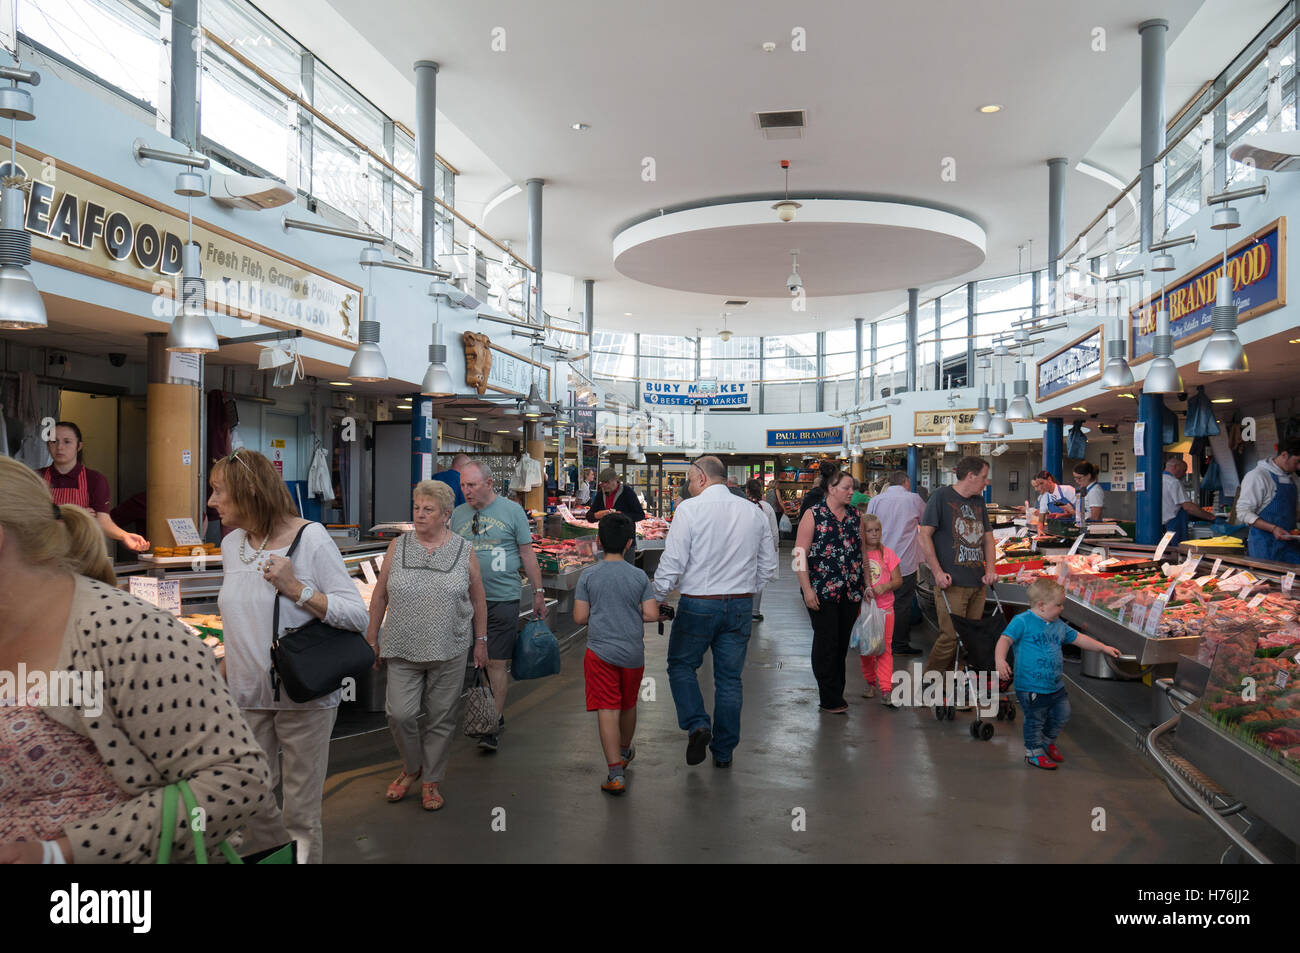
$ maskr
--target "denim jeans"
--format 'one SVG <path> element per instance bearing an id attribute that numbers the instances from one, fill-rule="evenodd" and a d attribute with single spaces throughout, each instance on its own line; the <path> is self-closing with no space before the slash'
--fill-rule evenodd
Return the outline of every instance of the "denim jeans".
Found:
<path id="1" fill-rule="evenodd" d="M 1052 693 L 1031 693 L 1017 690 L 1016 695 L 1023 714 L 1023 733 L 1027 755 L 1033 756 L 1045 753 L 1045 746 L 1054 743 L 1068 720 L 1071 712 L 1066 689 L 1062 688 Z"/>
<path id="2" fill-rule="evenodd" d="M 672 626 L 667 659 L 668 676 L 681 730 L 690 732 L 710 726 L 710 717 L 706 710 L 696 674 L 708 649 L 713 652 L 714 702 L 711 750 L 718 760 L 729 761 L 739 741 L 742 703 L 742 675 L 752 624 L 752 598 L 702 599 L 682 596 Z"/>

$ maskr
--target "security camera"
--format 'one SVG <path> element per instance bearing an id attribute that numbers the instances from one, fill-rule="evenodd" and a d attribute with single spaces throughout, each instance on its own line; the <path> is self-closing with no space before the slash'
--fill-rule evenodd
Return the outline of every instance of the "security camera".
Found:
<path id="1" fill-rule="evenodd" d="M 791 295 L 796 295 L 803 286 L 802 278 L 797 272 L 793 272 L 787 279 L 787 289 Z"/>
<path id="2" fill-rule="evenodd" d="M 113 352 L 108 354 L 108 358 L 111 365 L 115 367 L 122 367 L 126 362 L 126 354 L 118 352 Z"/>

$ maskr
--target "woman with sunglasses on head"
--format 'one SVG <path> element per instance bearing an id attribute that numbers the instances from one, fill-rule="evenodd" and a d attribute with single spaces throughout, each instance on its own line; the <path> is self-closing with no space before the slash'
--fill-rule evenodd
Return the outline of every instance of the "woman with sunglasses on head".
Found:
<path id="1" fill-rule="evenodd" d="M 149 549 L 150 543 L 141 536 L 121 529 L 110 517 L 110 495 L 108 482 L 103 474 L 85 467 L 82 461 L 82 434 L 77 424 L 69 421 L 59 421 L 54 428 L 54 438 L 47 443 L 52 460 L 51 465 L 40 469 L 38 473 L 45 481 L 56 504 L 73 504 L 92 512 L 96 521 L 108 539 L 119 541 L 128 549 L 139 552 Z"/>
<path id="2" fill-rule="evenodd" d="M 218 600 L 224 626 L 225 668 L 231 693 L 269 760 L 272 789 L 283 777 L 283 826 L 299 845 L 299 857 L 310 863 L 322 863 L 323 844 L 321 806 L 331 732 L 341 699 L 341 690 L 308 702 L 294 703 L 269 671 L 272 638 L 317 618 L 337 628 L 365 632 L 370 617 L 333 539 L 322 525 L 299 518 L 285 483 L 266 456 L 242 449 L 212 466 L 210 506 L 216 509 L 224 527 L 234 528 L 222 542 L 223 584 Z M 250 827 L 249 850 L 277 846 L 269 824 Z M 272 632 L 277 600 L 279 604 L 279 632 Z M 291 559 L 286 555 L 297 540 Z"/>

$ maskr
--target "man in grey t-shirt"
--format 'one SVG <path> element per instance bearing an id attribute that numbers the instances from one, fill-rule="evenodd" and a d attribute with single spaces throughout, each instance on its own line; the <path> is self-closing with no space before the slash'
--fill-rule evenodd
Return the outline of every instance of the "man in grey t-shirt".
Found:
<path id="1" fill-rule="evenodd" d="M 644 622 L 659 620 L 659 608 L 652 584 L 644 572 L 623 558 L 635 541 L 635 524 L 627 515 L 615 512 L 602 517 L 598 525 L 598 537 L 605 558 L 581 573 L 575 594 L 573 621 L 588 625 L 588 642 L 584 660 L 587 710 L 598 712 L 598 729 L 609 775 L 601 787 L 606 793 L 621 794 L 625 790 L 624 769 L 634 755 L 632 740 L 636 721 L 636 704 L 644 668 Z"/>

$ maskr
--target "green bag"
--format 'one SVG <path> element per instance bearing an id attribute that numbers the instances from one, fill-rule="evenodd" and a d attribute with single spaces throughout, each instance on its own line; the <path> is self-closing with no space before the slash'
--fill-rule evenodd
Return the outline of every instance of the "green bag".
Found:
<path id="1" fill-rule="evenodd" d="M 163 788 L 162 835 L 156 864 L 169 865 L 177 819 L 177 798 L 184 798 L 188 817 L 198 810 L 197 801 L 186 781 L 182 780 Z M 295 846 L 292 842 L 254 855 L 247 861 L 256 864 L 295 864 Z M 196 857 L 195 864 L 208 864 L 207 852 L 201 833 L 191 828 Z M 218 848 L 230 864 L 245 864 L 246 860 L 240 857 L 226 841 L 222 841 Z"/>

